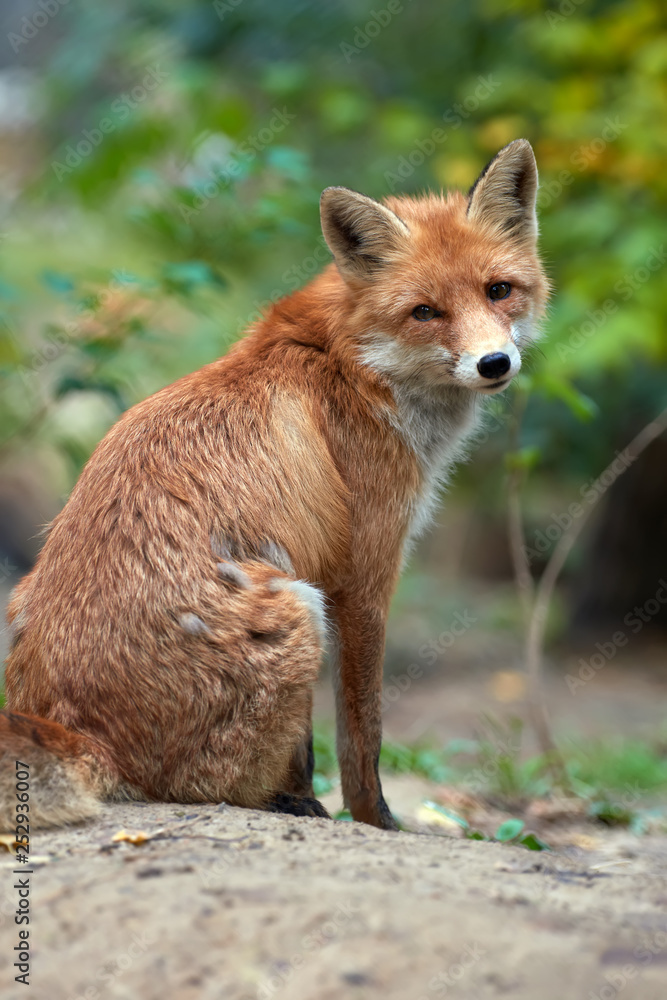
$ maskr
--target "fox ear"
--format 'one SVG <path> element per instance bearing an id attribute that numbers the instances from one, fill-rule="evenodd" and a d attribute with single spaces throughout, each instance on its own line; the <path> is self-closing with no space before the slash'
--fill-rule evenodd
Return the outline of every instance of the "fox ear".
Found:
<path id="1" fill-rule="evenodd" d="M 518 139 L 505 146 L 484 169 L 470 190 L 467 214 L 469 219 L 501 236 L 534 243 L 537 237 L 536 199 L 538 184 L 537 168 L 533 151 L 529 142 L 524 139 Z"/>
<path id="2" fill-rule="evenodd" d="M 340 272 L 345 277 L 369 280 L 390 260 L 410 235 L 408 227 L 396 214 L 375 200 L 343 187 L 329 187 L 324 190 L 320 201 L 322 231 Z"/>

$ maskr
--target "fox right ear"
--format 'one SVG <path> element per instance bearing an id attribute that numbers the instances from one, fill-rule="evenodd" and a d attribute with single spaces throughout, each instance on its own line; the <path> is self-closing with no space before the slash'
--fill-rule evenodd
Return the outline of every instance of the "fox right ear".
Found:
<path id="1" fill-rule="evenodd" d="M 379 269 L 393 257 L 410 234 L 408 227 L 396 214 L 375 200 L 343 187 L 329 187 L 324 190 L 320 203 L 322 231 L 340 272 L 345 277 L 370 280 Z"/>
<path id="2" fill-rule="evenodd" d="M 521 242 L 534 243 L 537 236 L 536 199 L 538 184 L 538 176 L 534 154 L 530 143 L 524 139 L 518 139 L 505 146 L 485 168 L 469 192 L 468 218 L 504 238 L 516 239 Z"/>

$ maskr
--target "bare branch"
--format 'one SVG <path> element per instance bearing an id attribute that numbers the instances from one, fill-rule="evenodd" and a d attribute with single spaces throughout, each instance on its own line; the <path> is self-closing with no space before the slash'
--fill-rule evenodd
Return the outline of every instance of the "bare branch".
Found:
<path id="1" fill-rule="evenodd" d="M 529 699 L 533 724 L 544 753 L 554 754 L 555 746 L 551 733 L 542 681 L 543 645 L 548 613 L 556 582 L 576 541 L 603 493 L 600 493 L 592 504 L 582 512 L 578 518 L 572 520 L 559 539 L 539 580 L 526 635 L 525 650 L 525 667 L 528 681 Z M 632 465 L 645 449 L 667 429 L 667 408 L 634 438 L 622 453 L 604 471 L 599 478 L 603 478 L 607 472 L 613 471 L 613 466 L 622 456 L 625 464 L 619 475 Z"/>

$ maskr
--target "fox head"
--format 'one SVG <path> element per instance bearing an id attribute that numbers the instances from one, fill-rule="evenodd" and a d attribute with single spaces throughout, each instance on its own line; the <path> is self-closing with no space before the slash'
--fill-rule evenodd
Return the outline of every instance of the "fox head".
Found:
<path id="1" fill-rule="evenodd" d="M 327 187 L 321 198 L 322 230 L 342 279 L 349 288 L 350 318 L 361 362 L 397 382 L 418 388 L 455 385 L 485 394 L 502 391 L 521 368 L 521 350 L 535 338 L 549 289 L 537 253 L 537 224 L 535 208 L 538 180 L 534 154 L 528 141 L 520 138 L 502 149 L 484 169 L 466 197 L 460 193 L 419 197 L 389 197 L 382 203 L 342 187 Z"/>

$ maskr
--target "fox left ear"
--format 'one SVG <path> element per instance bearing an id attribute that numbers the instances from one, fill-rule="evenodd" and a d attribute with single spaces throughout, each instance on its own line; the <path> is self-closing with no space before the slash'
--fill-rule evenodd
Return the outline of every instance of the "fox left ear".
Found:
<path id="1" fill-rule="evenodd" d="M 538 184 L 537 166 L 531 145 L 526 139 L 518 139 L 505 146 L 484 169 L 470 190 L 467 217 L 483 227 L 491 229 L 499 236 L 514 238 L 533 243 L 537 237 L 536 199 Z"/>

